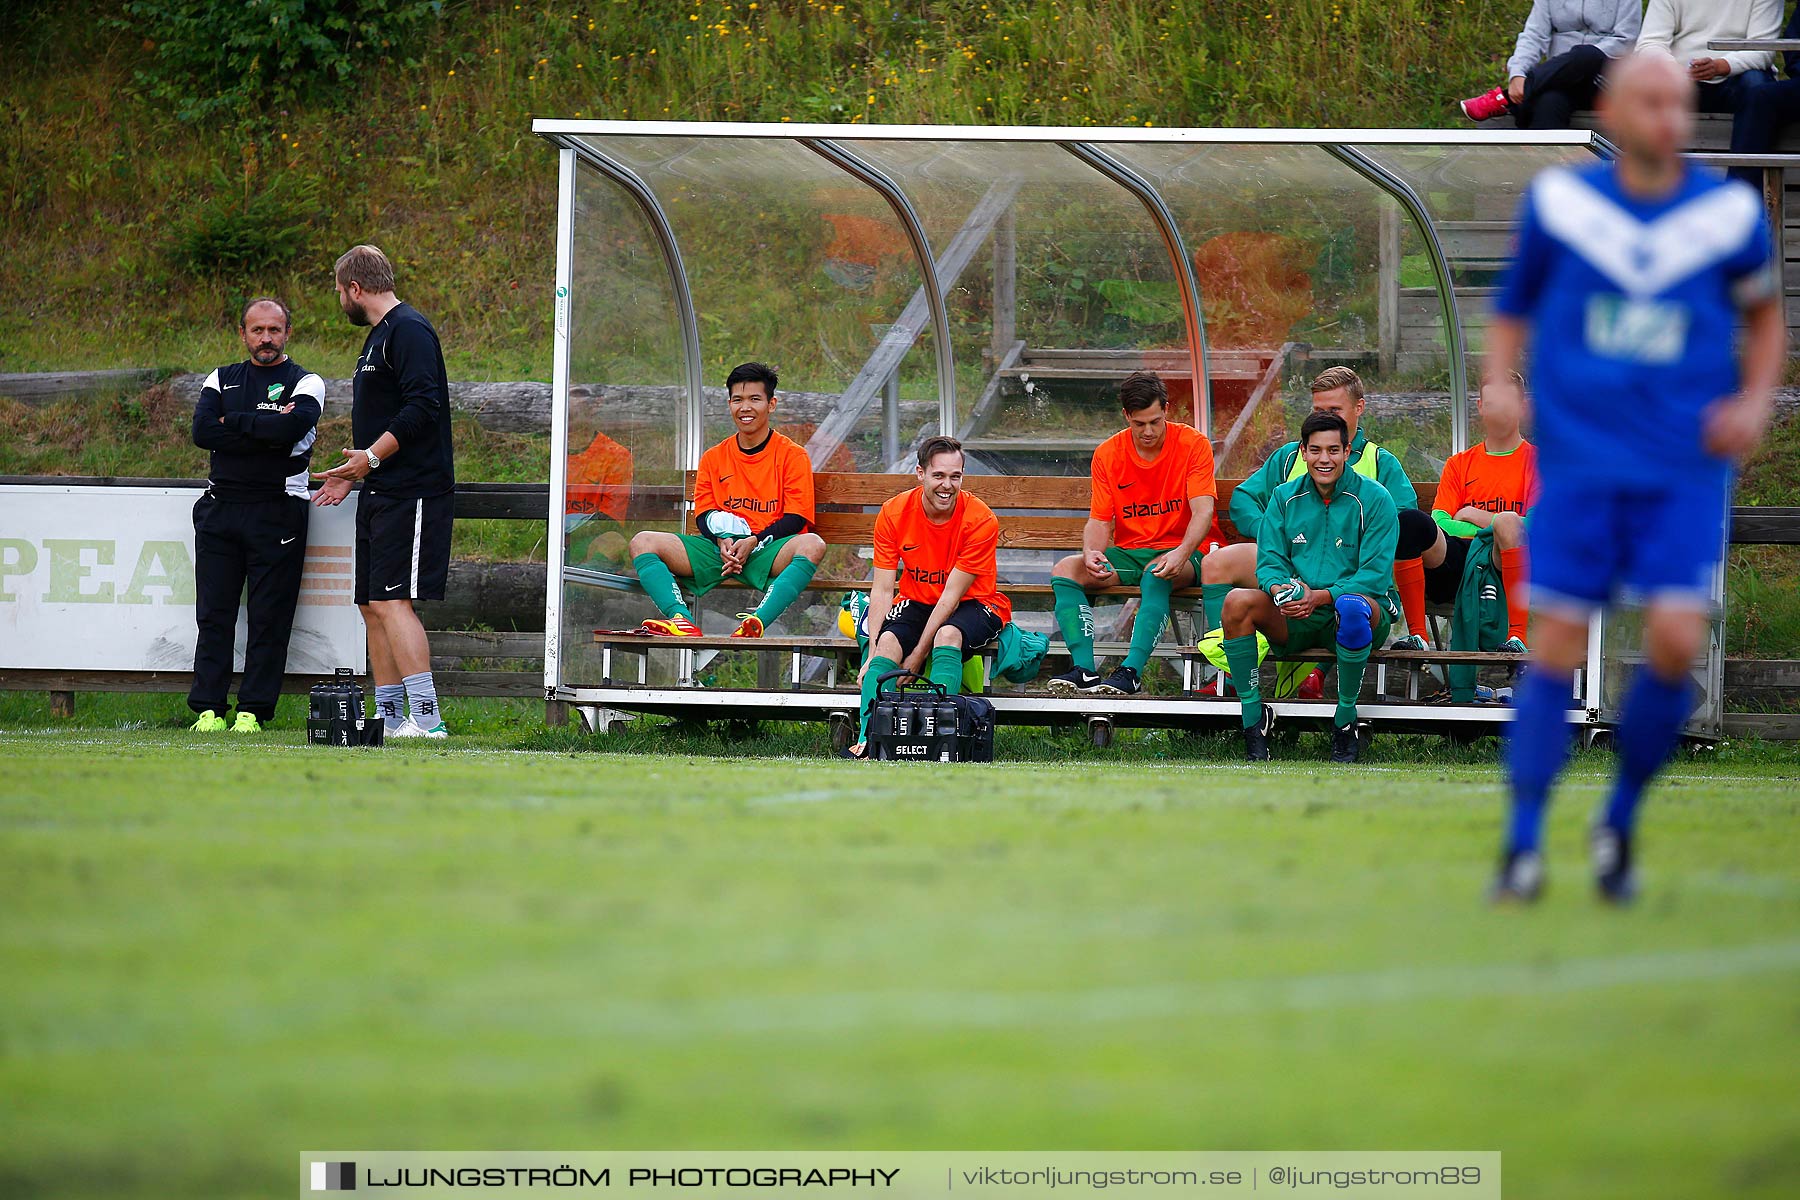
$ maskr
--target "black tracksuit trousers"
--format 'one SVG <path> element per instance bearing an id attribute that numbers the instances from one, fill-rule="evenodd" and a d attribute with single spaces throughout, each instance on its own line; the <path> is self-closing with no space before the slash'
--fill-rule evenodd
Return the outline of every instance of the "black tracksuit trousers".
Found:
<path id="1" fill-rule="evenodd" d="M 304 564 L 310 503 L 296 496 L 244 501 L 222 500 L 209 491 L 194 506 L 196 565 L 197 631 L 193 685 L 187 700 L 192 711 L 225 713 L 232 674 L 235 631 L 240 598 L 247 587 L 247 638 L 238 709 L 251 712 L 263 723 L 273 718 L 281 690 Z"/>

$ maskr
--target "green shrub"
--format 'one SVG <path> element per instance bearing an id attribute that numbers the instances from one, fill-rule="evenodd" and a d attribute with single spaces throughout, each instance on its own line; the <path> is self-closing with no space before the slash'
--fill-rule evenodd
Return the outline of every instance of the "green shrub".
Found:
<path id="1" fill-rule="evenodd" d="M 7 47 L 7 55 L 13 64 L 21 65 L 39 59 L 56 44 L 58 27 L 52 16 L 52 0 L 8 0 L 0 5 L 0 46 Z"/>
<path id="2" fill-rule="evenodd" d="M 247 195 L 225 194 L 201 203 L 177 233 L 170 251 L 176 267 L 193 275 L 208 276 L 222 272 L 258 272 L 288 265 L 308 249 L 313 219 L 318 215 L 317 186 L 314 180 L 288 177 Z"/>
<path id="3" fill-rule="evenodd" d="M 352 77 L 353 68 L 368 63 L 400 68 L 418 65 L 410 56 L 426 29 L 440 17 L 444 0 L 125 0 L 121 15 L 108 21 L 154 46 L 152 63 L 136 72 L 136 79 L 150 97 L 170 105 L 181 120 L 194 121 L 215 113 L 273 108 L 306 98 L 316 103 Z"/>

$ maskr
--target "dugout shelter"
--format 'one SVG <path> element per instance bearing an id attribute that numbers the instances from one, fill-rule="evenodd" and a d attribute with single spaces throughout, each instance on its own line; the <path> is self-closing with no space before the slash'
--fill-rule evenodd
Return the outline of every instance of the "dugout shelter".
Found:
<path id="1" fill-rule="evenodd" d="M 545 695 L 580 706 L 714 718 L 846 718 L 855 708 L 853 645 L 837 631 L 840 601 L 871 575 L 867 532 L 880 501 L 909 485 L 913 447 L 944 431 L 966 444 L 970 485 L 1002 514 L 1001 580 L 1024 626 L 1050 632 L 1049 565 L 1079 546 L 1091 450 L 1119 427 L 1115 385 L 1134 368 L 1154 368 L 1167 380 L 1175 413 L 1212 438 L 1222 495 L 1290 436 L 1309 405 L 1308 380 L 1330 364 L 1355 366 L 1369 390 L 1364 428 L 1400 458 L 1429 509 L 1445 457 L 1469 445 L 1484 328 L 1521 194 L 1539 169 L 1608 153 L 1594 132 L 1028 128 L 537 120 L 533 130 L 558 149 L 549 568 L 545 644 Z M 638 528 L 686 529 L 692 474 L 704 449 L 730 435 L 722 382 L 731 365 L 754 358 L 781 372 L 776 427 L 806 446 L 818 476 L 821 533 L 833 547 L 812 588 L 758 647 L 618 640 L 595 631 L 628 629 L 654 612 L 632 575 L 625 543 Z M 1162 653 L 1177 682 L 1138 698 L 1059 698 L 998 685 L 989 692 L 1004 721 L 1178 726 L 1235 723 L 1237 704 L 1182 695 L 1196 679 L 1192 629 L 1179 620 Z M 1503 705 L 1427 706 L 1416 701 L 1445 663 L 1377 658 L 1364 717 L 1414 728 L 1494 727 L 1508 718 Z M 1610 718 L 1636 643 L 1628 620 L 1598 631 L 1569 716 L 1597 728 Z M 1717 730 L 1723 643 L 1715 626 L 1695 732 Z M 709 631 L 724 632 L 748 596 L 724 587 L 697 609 Z M 1098 610 L 1102 644 L 1128 636 L 1129 607 Z"/>

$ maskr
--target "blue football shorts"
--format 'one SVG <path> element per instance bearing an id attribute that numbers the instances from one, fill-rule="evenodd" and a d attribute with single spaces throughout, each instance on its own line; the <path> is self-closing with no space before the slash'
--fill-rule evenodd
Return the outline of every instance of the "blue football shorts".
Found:
<path id="1" fill-rule="evenodd" d="M 1715 576 L 1726 546 L 1731 494 L 1729 480 L 1705 485 L 1639 487 L 1579 479 L 1546 479 L 1529 524 L 1530 582 L 1533 607 L 1581 616 L 1613 603 L 1666 604 L 1706 608 L 1712 604 Z"/>

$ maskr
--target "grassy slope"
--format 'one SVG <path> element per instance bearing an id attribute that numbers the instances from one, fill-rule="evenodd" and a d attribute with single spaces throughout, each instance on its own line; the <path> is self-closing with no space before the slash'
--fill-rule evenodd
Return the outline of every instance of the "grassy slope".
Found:
<path id="1" fill-rule="evenodd" d="M 289 1186 L 297 1146 L 1500 1148 L 1510 1194 L 1535 1197 L 1788 1196 L 1799 1182 L 1788 1059 L 1770 1048 L 1791 1023 L 1800 931 L 1800 872 L 1780 833 L 1797 817 L 1791 754 L 1684 767 L 1658 795 L 1648 838 L 1651 898 L 1629 916 L 1596 910 L 1581 892 L 1578 842 L 1600 763 L 1584 761 L 1555 814 L 1552 847 L 1562 886 L 1539 913 L 1491 914 L 1475 901 L 1493 837 L 1498 786 L 1492 767 L 1372 765 L 1322 781 L 1319 763 L 1262 769 L 1088 763 L 915 770 L 718 757 L 675 741 L 663 757 L 507 753 L 508 733 L 350 760 L 274 735 L 202 745 L 171 732 L 0 734 L 11 783 L 0 803 L 0 872 L 8 881 L 7 919 L 0 923 L 0 1090 L 31 1099 L 9 1115 L 0 1191 L 74 1196 L 269 1195 Z"/>
<path id="2" fill-rule="evenodd" d="M 17 24 L 0 115 L 0 235 L 10 251 L 0 266 L 0 370 L 149 365 L 197 367 L 217 360 L 239 297 L 268 289 L 289 297 L 301 318 L 296 353 L 317 370 L 345 375 L 359 341 L 334 310 L 327 273 L 332 257 L 352 241 L 377 240 L 396 257 L 407 294 L 440 324 L 452 371 L 464 378 L 547 378 L 553 155 L 528 132 L 532 115 L 647 118 L 1138 125 L 1433 125 L 1450 123 L 1454 98 L 1492 83 L 1527 3 L 1293 0 L 1274 6 L 1237 0 L 1182 6 L 1139 0 L 926 0 L 915 4 L 656 0 L 636 4 L 450 3 L 420 67 L 375 70 L 352 107 L 322 102 L 198 127 L 181 126 L 131 94 L 131 70 L 146 52 L 138 38 L 102 29 L 83 10 L 40 2 L 44 16 Z M 316 186 L 311 252 L 291 267 L 252 278 L 194 278 L 172 267 L 166 247 L 200 204 L 219 195 Z"/>

